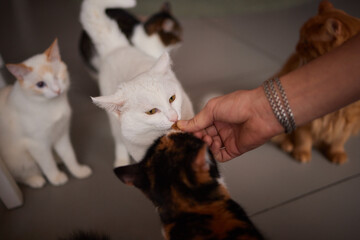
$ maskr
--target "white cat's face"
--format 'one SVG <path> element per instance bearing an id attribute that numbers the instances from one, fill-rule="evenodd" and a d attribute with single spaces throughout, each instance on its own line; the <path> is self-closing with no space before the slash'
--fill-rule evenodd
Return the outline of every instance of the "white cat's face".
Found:
<path id="1" fill-rule="evenodd" d="M 182 96 L 180 87 L 178 83 L 170 79 L 152 79 L 150 83 L 147 79 L 147 83 L 140 86 L 136 86 L 136 91 L 132 93 L 134 95 L 130 96 L 130 91 L 127 91 L 128 88 L 124 86 L 123 88 L 119 90 L 123 96 L 125 95 L 127 100 L 124 104 L 123 108 L 123 112 L 118 115 L 122 125 L 123 133 L 126 131 L 135 131 L 139 134 L 143 132 L 161 131 L 163 132 L 171 128 L 174 123 L 181 118 L 181 110 Z"/>
<path id="2" fill-rule="evenodd" d="M 170 59 L 166 52 L 157 62 L 150 71 L 144 73 L 131 80 L 120 85 L 116 93 L 112 95 L 93 98 L 94 103 L 114 114 L 118 119 L 121 124 L 122 133 L 126 138 L 146 137 L 149 133 L 151 136 L 164 134 L 177 120 L 181 119 L 181 111 L 183 99 L 182 93 L 182 89 L 170 67 Z"/>
<path id="3" fill-rule="evenodd" d="M 68 90 L 69 86 L 69 79 L 67 67 L 61 60 L 57 41 L 55 40 L 53 44 L 42 54 L 36 55 L 19 64 L 7 64 L 7 67 L 11 73 L 15 76 L 24 90 L 28 93 L 49 99 L 55 98 Z"/>

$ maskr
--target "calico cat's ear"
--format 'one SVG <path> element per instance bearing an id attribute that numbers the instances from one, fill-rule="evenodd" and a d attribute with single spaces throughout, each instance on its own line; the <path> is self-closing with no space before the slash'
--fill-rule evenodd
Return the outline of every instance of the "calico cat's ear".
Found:
<path id="1" fill-rule="evenodd" d="M 321 14 L 330 10 L 333 10 L 334 8 L 333 4 L 326 0 L 322 1 L 319 5 L 318 9 L 318 13 Z"/>
<path id="2" fill-rule="evenodd" d="M 57 37 L 48 49 L 43 53 L 47 56 L 48 61 L 52 62 L 61 61 L 61 58 L 58 43 Z"/>
<path id="3" fill-rule="evenodd" d="M 325 23 L 325 27 L 328 33 L 333 36 L 336 37 L 340 35 L 341 35 L 342 31 L 342 23 L 338 20 L 334 18 L 328 18 Z"/>
<path id="4" fill-rule="evenodd" d="M 124 102 L 120 102 L 116 96 L 114 93 L 114 95 L 95 97 L 96 98 L 91 97 L 93 103 L 99 107 L 104 109 L 111 113 L 116 114 L 114 115 L 120 116 L 121 112 L 121 109 L 124 104 Z"/>
<path id="5" fill-rule="evenodd" d="M 196 172 L 208 172 L 210 168 L 210 162 L 211 162 L 209 158 L 210 157 L 207 151 L 207 149 L 205 145 L 199 152 L 192 164 L 193 170 Z"/>
<path id="6" fill-rule="evenodd" d="M 171 60 L 168 52 L 164 52 L 158 59 L 154 65 L 151 69 L 151 73 L 160 74 L 165 74 L 171 67 L 172 62 Z"/>
<path id="7" fill-rule="evenodd" d="M 21 63 L 19 64 L 6 64 L 7 69 L 20 81 L 23 81 L 25 76 L 30 73 L 31 73 L 33 69 L 31 67 L 24 65 L 26 64 Z"/>
<path id="8" fill-rule="evenodd" d="M 161 11 L 169 13 L 171 13 L 171 6 L 170 2 L 164 2 L 162 6 L 161 7 Z"/>
<path id="9" fill-rule="evenodd" d="M 114 171 L 114 172 L 119 179 L 125 184 L 133 186 L 140 187 L 141 185 L 141 180 L 143 176 L 143 174 L 141 168 L 139 164 L 131 164 L 133 165 L 129 165 L 115 168 Z"/>

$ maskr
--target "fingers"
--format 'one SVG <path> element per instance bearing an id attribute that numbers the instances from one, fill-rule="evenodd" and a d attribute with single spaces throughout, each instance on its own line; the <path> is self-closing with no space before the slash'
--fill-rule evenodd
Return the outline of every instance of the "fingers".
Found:
<path id="1" fill-rule="evenodd" d="M 218 136 L 218 133 L 215 127 L 216 126 L 210 126 L 210 127 L 193 133 L 193 135 L 200 139 L 201 139 L 210 146 L 211 144 L 212 146 L 213 138 L 221 142 L 220 136 Z"/>
<path id="2" fill-rule="evenodd" d="M 208 135 L 204 136 L 202 140 L 209 146 L 211 146 L 213 143 L 213 138 Z"/>
<path id="3" fill-rule="evenodd" d="M 212 108 L 207 105 L 204 109 L 193 118 L 189 120 L 185 121 L 186 120 L 178 120 L 177 125 L 181 130 L 189 132 L 195 132 L 206 128 L 213 124 L 213 115 Z"/>
<path id="4" fill-rule="evenodd" d="M 202 131 L 194 133 L 197 137 L 202 139 L 209 147 L 215 159 L 216 160 L 220 162 L 224 162 L 232 159 L 233 158 L 224 145 L 219 135 L 212 136 L 209 134 L 207 134 L 205 130 Z"/>
<path id="5" fill-rule="evenodd" d="M 214 156 L 214 157 L 217 161 L 221 161 L 222 159 L 222 157 L 221 150 L 225 148 L 223 148 L 223 143 L 222 143 L 220 138 L 215 138 L 215 136 L 212 142 L 212 145 L 210 145 L 210 149 L 212 152 Z"/>
<path id="6" fill-rule="evenodd" d="M 211 124 L 212 124 L 212 121 L 207 118 L 206 118 L 201 115 L 198 115 L 193 118 L 194 119 L 186 120 L 180 120 L 177 122 L 177 126 L 182 130 L 188 132 L 193 132 L 198 131 L 207 127 Z"/>

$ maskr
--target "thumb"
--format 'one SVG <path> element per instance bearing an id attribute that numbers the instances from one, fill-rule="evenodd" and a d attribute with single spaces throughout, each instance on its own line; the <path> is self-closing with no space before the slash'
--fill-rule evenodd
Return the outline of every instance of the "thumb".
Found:
<path id="1" fill-rule="evenodd" d="M 209 114 L 209 112 L 204 109 L 193 118 L 189 120 L 179 120 L 177 123 L 177 125 L 181 130 L 189 132 L 195 132 L 206 128 L 212 125 L 213 123 L 213 118 L 211 114 Z"/>

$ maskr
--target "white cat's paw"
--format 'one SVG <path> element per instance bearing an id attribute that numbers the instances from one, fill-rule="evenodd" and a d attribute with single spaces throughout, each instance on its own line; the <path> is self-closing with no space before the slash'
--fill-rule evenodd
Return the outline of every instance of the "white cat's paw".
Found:
<path id="1" fill-rule="evenodd" d="M 35 176 L 30 177 L 27 179 L 26 179 L 24 183 L 33 188 L 41 188 L 45 185 L 46 181 L 42 176 L 38 175 L 33 175 Z"/>
<path id="2" fill-rule="evenodd" d="M 77 178 L 81 179 L 89 177 L 92 173 L 92 171 L 90 167 L 85 165 L 79 165 L 79 166 L 71 171 L 73 175 Z"/>
<path id="3" fill-rule="evenodd" d="M 49 180 L 53 185 L 58 186 L 65 184 L 68 180 L 68 178 L 66 174 L 60 171 L 56 173 L 49 177 Z"/>

